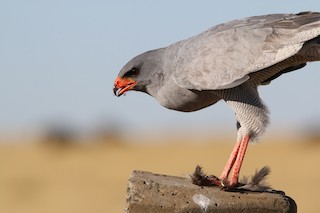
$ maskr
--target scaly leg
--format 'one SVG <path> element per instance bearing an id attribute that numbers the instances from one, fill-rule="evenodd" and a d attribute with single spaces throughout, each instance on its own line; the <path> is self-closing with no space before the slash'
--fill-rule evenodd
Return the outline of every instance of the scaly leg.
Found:
<path id="1" fill-rule="evenodd" d="M 229 158 L 229 159 L 226 164 L 220 177 L 220 178 L 222 182 L 227 181 L 229 174 L 233 166 L 238 154 L 240 145 L 241 143 L 241 141 L 237 141 Z"/>
<path id="2" fill-rule="evenodd" d="M 243 137 L 240 144 L 239 149 L 236 160 L 235 161 L 233 170 L 231 174 L 231 176 L 228 180 L 229 184 L 229 186 L 233 186 L 237 184 L 238 183 L 238 179 L 240 171 L 243 161 L 245 155 L 250 139 L 251 138 L 247 135 Z"/>

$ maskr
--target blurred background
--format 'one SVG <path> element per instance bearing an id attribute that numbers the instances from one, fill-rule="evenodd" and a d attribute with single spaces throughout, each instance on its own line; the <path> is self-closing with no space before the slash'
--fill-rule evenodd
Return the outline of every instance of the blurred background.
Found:
<path id="1" fill-rule="evenodd" d="M 198 112 L 184 113 L 167 110 L 150 97 L 144 94 L 129 92 L 125 97 L 117 98 L 112 93 L 113 82 L 122 66 L 134 56 L 148 50 L 162 47 L 197 34 L 216 24 L 248 16 L 275 13 L 296 13 L 302 11 L 320 11 L 319 0 L 292 1 L 286 0 L 274 2 L 266 1 L 177 1 L 165 1 L 153 2 L 144 0 L 122 1 L 29 0 L 25 1 L 0 1 L 0 186 L 0 212 L 123 212 L 125 204 L 126 184 L 132 170 L 144 170 L 171 175 L 185 176 L 191 173 L 197 164 L 202 165 L 206 172 L 219 175 L 232 149 L 236 136 L 234 113 L 222 102 Z M 320 186 L 320 101 L 318 97 L 320 74 L 320 63 L 312 63 L 301 70 L 285 75 L 274 81 L 269 86 L 260 88 L 260 93 L 270 110 L 271 124 L 259 144 L 249 146 L 241 175 L 252 175 L 256 169 L 269 165 L 273 171 L 267 181 L 276 189 L 283 190 L 296 201 L 300 212 L 320 212 L 318 193 Z"/>

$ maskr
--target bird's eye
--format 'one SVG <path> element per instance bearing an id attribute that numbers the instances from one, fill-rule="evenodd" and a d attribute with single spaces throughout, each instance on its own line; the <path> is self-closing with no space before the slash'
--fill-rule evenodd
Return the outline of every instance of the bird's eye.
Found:
<path id="1" fill-rule="evenodd" d="M 136 76 L 139 72 L 139 69 L 137 68 L 132 68 L 132 69 L 128 71 L 125 75 L 125 77 L 132 77 Z"/>

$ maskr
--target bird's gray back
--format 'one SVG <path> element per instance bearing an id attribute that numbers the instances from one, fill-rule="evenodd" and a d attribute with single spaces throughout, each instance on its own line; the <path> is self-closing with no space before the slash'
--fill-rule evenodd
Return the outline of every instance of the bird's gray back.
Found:
<path id="1" fill-rule="evenodd" d="M 167 47 L 166 57 L 170 59 L 170 63 L 166 63 L 164 69 L 168 68 L 172 72 L 172 76 L 174 80 L 180 87 L 199 90 L 211 90 L 231 88 L 239 85 L 249 79 L 248 74 L 265 68 L 291 57 L 299 51 L 305 42 L 320 35 L 320 13 L 307 12 L 298 14 L 276 14 L 251 17 L 233 21 L 213 27 L 198 35 L 174 44 Z"/>

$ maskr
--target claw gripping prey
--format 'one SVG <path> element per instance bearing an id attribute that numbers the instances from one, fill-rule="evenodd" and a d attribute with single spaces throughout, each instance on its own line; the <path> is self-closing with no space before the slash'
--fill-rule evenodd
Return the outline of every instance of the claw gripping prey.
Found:
<path id="1" fill-rule="evenodd" d="M 196 165 L 195 171 L 190 176 L 191 179 L 193 184 L 200 186 L 206 186 L 211 187 L 215 186 L 219 187 L 224 190 L 229 191 L 235 191 L 239 190 L 239 191 L 243 190 L 259 192 L 264 192 L 268 191 L 269 192 L 274 191 L 276 190 L 272 190 L 270 186 L 266 183 L 265 182 L 266 177 L 270 174 L 270 168 L 266 166 L 261 169 L 256 171 L 254 175 L 250 178 L 242 178 L 244 179 L 231 187 L 227 185 L 224 184 L 222 180 L 213 175 L 208 175 L 203 172 L 202 167 L 198 165 L 197 167 Z"/>

